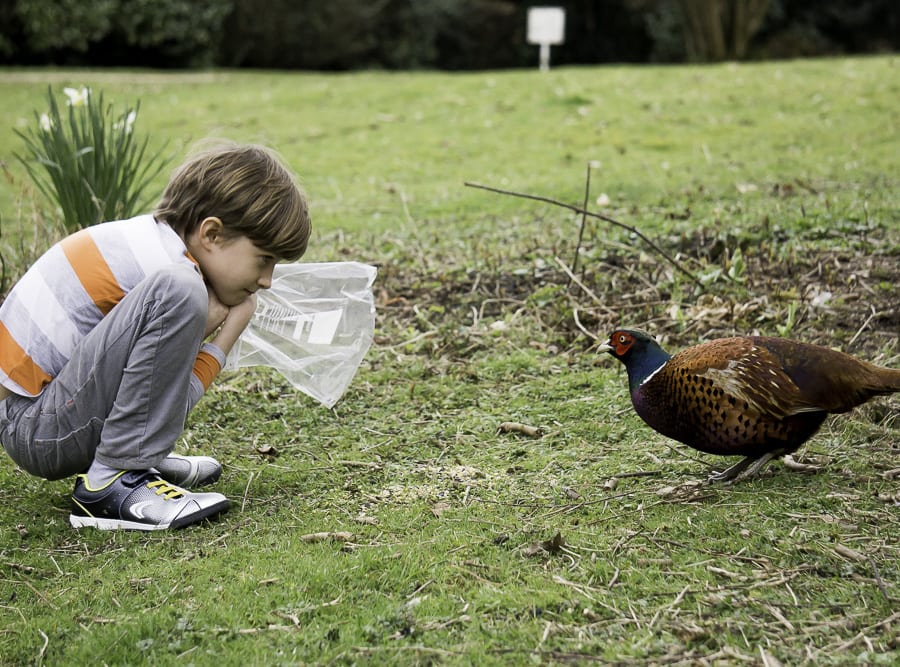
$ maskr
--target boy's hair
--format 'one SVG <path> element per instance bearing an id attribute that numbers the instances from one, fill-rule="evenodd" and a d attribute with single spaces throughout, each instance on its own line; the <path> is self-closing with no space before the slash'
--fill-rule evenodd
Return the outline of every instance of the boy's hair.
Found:
<path id="1" fill-rule="evenodd" d="M 293 175 L 274 152 L 262 145 L 229 143 L 213 146 L 193 156 L 175 170 L 154 212 L 154 217 L 167 223 L 185 239 L 193 232 L 202 220 L 208 217 L 217 217 L 222 221 L 226 236 L 244 235 L 257 245 L 283 259 L 295 260 L 305 253 L 311 228 L 306 196 Z"/>

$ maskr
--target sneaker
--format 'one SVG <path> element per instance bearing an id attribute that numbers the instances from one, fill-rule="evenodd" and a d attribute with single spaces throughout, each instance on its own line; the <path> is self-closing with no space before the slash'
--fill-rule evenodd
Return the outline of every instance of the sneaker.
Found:
<path id="1" fill-rule="evenodd" d="M 222 471 L 222 467 L 216 459 L 208 456 L 185 456 L 170 454 L 159 464 L 154 468 L 162 478 L 174 485 L 189 489 L 197 488 L 211 484 L 220 478 Z"/>
<path id="2" fill-rule="evenodd" d="M 151 531 L 183 527 L 217 515 L 229 509 L 229 500 L 219 493 L 193 493 L 168 483 L 153 471 L 137 470 L 122 472 L 100 489 L 90 489 L 87 484 L 87 477 L 83 474 L 77 475 L 73 495 L 73 507 L 69 522 L 75 528 L 92 527 L 104 530 L 122 529 Z"/>

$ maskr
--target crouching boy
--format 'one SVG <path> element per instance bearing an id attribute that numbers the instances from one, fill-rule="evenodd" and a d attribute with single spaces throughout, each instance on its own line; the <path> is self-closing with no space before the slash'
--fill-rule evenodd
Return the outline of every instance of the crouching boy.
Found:
<path id="1" fill-rule="evenodd" d="M 77 528 L 156 530 L 183 527 L 227 511 L 230 502 L 222 494 L 187 490 L 215 482 L 222 468 L 212 457 L 174 455 L 173 448 L 189 413 L 222 368 L 225 358 L 255 312 L 257 290 L 270 287 L 274 265 L 280 260 L 295 260 L 304 254 L 311 229 L 307 201 L 296 180 L 274 153 L 261 146 L 226 144 L 195 155 L 174 172 L 153 214 L 91 226 L 64 239 L 44 253 L 14 286 L 0 307 L 0 441 L 12 460 L 30 474 L 52 480 L 75 476 L 70 524 Z"/>

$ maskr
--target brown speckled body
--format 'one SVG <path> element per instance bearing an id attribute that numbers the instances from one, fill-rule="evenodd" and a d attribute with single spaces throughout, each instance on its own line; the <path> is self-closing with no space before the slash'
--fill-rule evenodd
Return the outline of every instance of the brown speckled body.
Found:
<path id="1" fill-rule="evenodd" d="M 766 337 L 739 337 L 719 339 L 685 349 L 671 357 L 646 333 L 630 330 L 620 330 L 613 333 L 602 349 L 617 357 L 627 368 L 633 405 L 644 421 L 656 431 L 704 452 L 723 455 L 742 455 L 749 458 L 792 453 L 817 431 L 829 413 L 846 412 L 875 396 L 900 391 L 900 370 L 880 367 L 828 348 L 780 338 Z"/>
<path id="2" fill-rule="evenodd" d="M 637 413 L 658 432 L 710 454 L 756 456 L 767 452 L 792 453 L 818 430 L 829 412 L 803 399 L 791 374 L 803 374 L 816 383 L 808 356 L 799 355 L 796 342 L 788 350 L 781 339 L 749 338 L 731 338 L 717 340 L 684 350 L 671 358 L 663 369 L 635 390 L 632 399 Z M 825 348 L 814 348 L 817 353 Z"/>

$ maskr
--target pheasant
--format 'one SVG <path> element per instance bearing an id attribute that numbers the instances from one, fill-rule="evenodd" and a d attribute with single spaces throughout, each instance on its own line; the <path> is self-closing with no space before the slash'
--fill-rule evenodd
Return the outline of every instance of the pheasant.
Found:
<path id="1" fill-rule="evenodd" d="M 741 455 L 746 457 L 723 472 L 712 475 L 709 481 L 736 481 L 754 476 L 773 459 L 794 452 L 818 430 L 828 414 L 846 412 L 876 396 L 900 391 L 900 370 L 880 367 L 828 348 L 782 338 L 750 336 L 718 339 L 683 350 L 672 357 L 649 335 L 639 330 L 615 330 L 600 348 L 620 360 L 626 367 L 632 403 L 637 414 L 654 430 L 702 452 L 720 455 Z"/>

